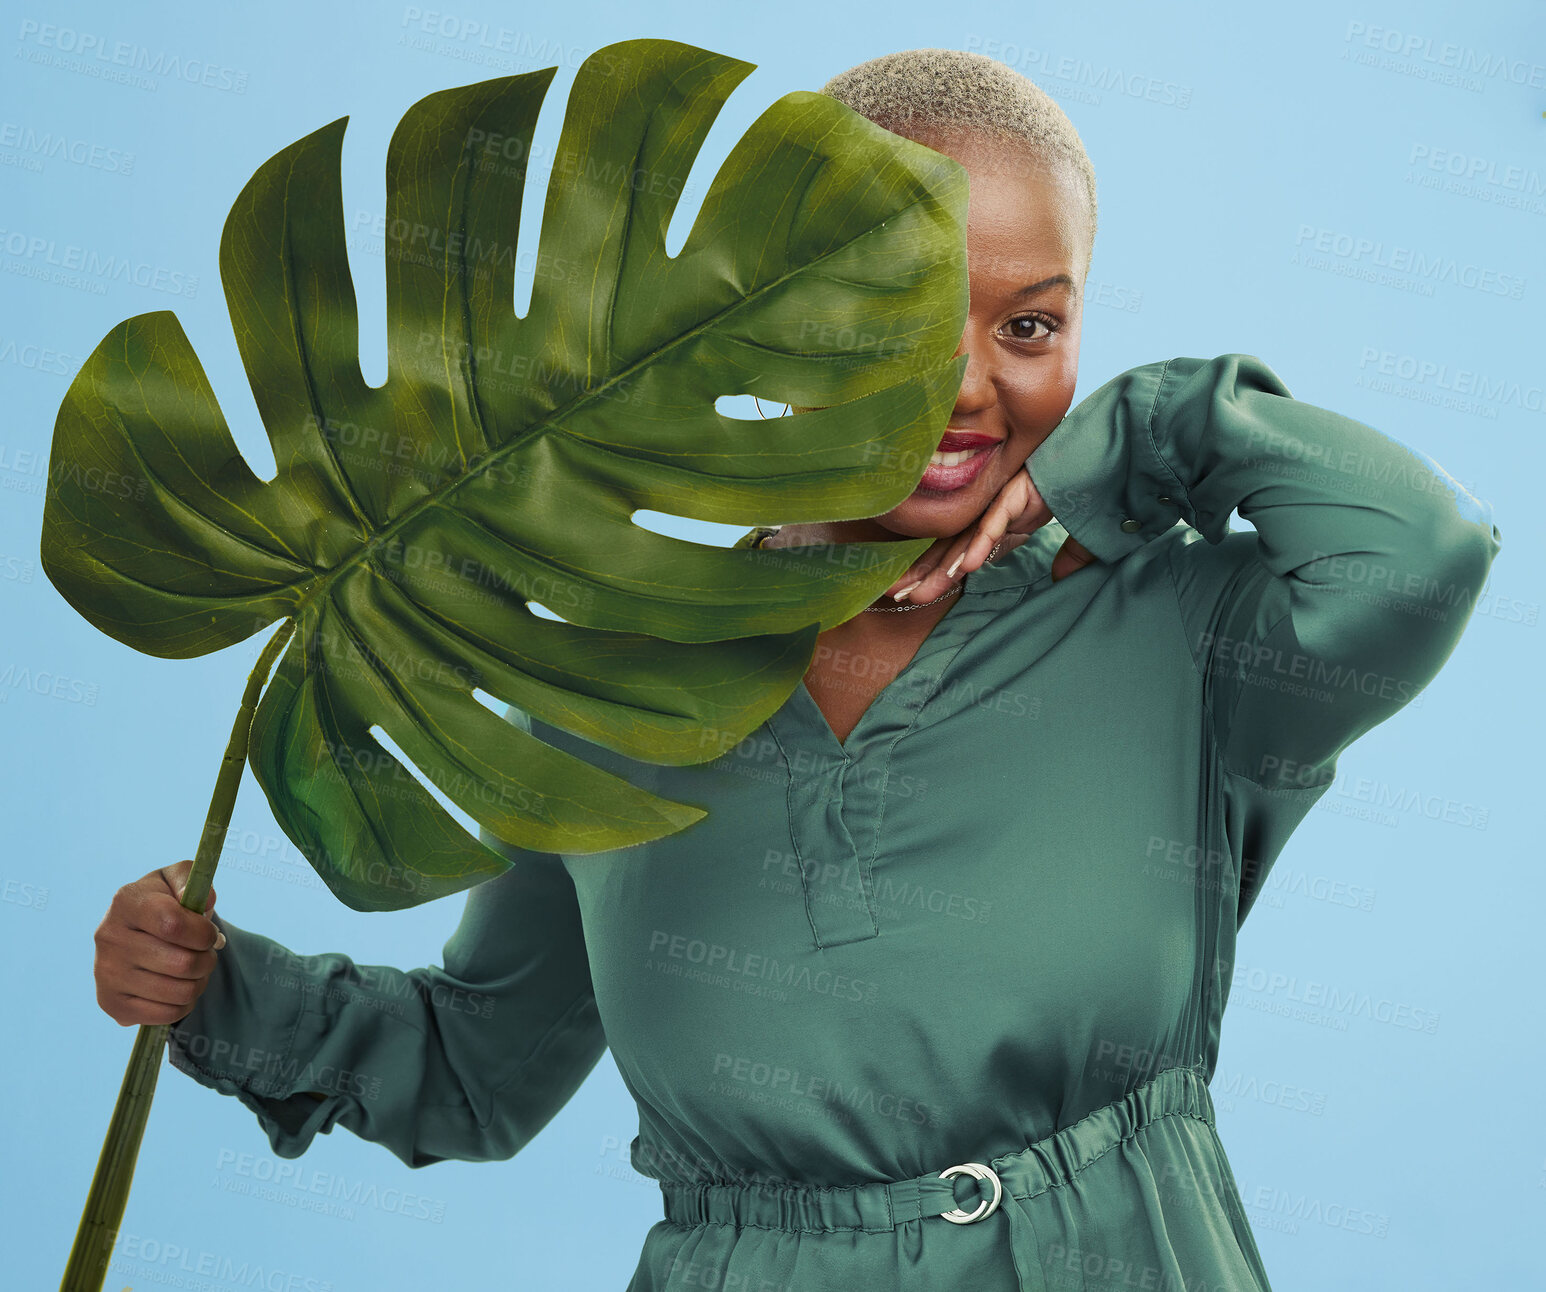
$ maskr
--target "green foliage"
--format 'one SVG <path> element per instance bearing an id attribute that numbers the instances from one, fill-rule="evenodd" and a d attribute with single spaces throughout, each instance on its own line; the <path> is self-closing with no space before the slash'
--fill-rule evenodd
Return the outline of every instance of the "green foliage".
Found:
<path id="1" fill-rule="evenodd" d="M 856 545 L 761 552 L 681 542 L 634 525 L 636 509 L 739 525 L 876 516 L 910 494 L 949 416 L 965 361 L 952 358 L 965 321 L 965 171 L 945 156 L 882 130 L 825 95 L 791 92 L 758 117 L 715 178 L 684 248 L 668 257 L 663 242 L 688 171 L 724 101 L 754 65 L 673 41 L 633 40 L 603 48 L 584 63 L 572 88 L 546 199 L 529 313 L 513 312 L 516 237 L 535 123 L 555 68 L 451 89 L 420 99 L 395 128 L 386 163 L 387 382 L 374 388 L 362 379 L 340 185 L 341 117 L 274 155 L 244 186 L 223 227 L 219 264 L 237 344 L 278 469 L 264 482 L 241 457 L 197 356 L 173 312 L 137 314 L 106 335 L 70 386 L 55 427 L 41 554 L 49 579 L 90 623 L 143 653 L 181 659 L 227 647 L 278 621 L 294 631 L 251 723 L 251 762 L 278 821 L 339 898 L 357 909 L 395 909 L 464 889 L 509 865 L 449 815 L 370 731 L 379 726 L 441 792 L 499 838 L 525 848 L 583 853 L 656 839 L 700 820 L 703 809 L 659 798 L 546 744 L 478 701 L 476 690 L 636 760 L 677 765 L 707 761 L 777 711 L 800 681 L 820 630 L 852 617 L 909 566 L 930 540 Z M 714 400 L 743 391 L 816 409 L 776 420 L 726 418 Z"/>

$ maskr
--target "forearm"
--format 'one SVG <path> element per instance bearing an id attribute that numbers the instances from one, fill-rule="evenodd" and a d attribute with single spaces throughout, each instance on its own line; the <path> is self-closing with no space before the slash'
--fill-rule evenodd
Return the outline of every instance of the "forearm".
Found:
<path id="1" fill-rule="evenodd" d="M 1501 541 L 1488 506 L 1471 496 L 1429 458 L 1355 419 L 1292 398 L 1283 382 L 1265 363 L 1251 355 L 1227 354 L 1210 359 L 1178 358 L 1133 368 L 1108 381 L 1075 407 L 1031 457 L 1030 471 L 1057 519 L 1102 561 L 1113 562 L 1183 519 L 1216 544 L 1227 531 L 1229 513 L 1236 509 L 1271 543 L 1261 556 L 1273 574 L 1282 575 L 1318 559 L 1353 553 L 1382 556 L 1408 568 L 1441 564 L 1452 555 L 1463 568 L 1485 567 Z M 1346 578 L 1327 569 L 1316 584 Z"/>
<path id="2" fill-rule="evenodd" d="M 335 1124 L 382 1144 L 413 1167 L 448 1158 L 477 1161 L 512 1156 L 549 1121 L 605 1051 L 570 882 L 558 862 L 526 857 L 507 874 L 471 890 L 463 919 L 445 948 L 445 965 L 408 970 L 356 963 L 340 953 L 302 957 L 270 939 L 222 921 L 228 939 L 219 968 L 193 1011 L 172 1029 L 171 1058 L 174 1065 L 214 1090 L 234 1095 L 255 1112 L 278 1156 L 295 1157 Z"/>
<path id="3" fill-rule="evenodd" d="M 1325 759 L 1420 692 L 1454 649 L 1502 542 L 1489 506 L 1470 495 L 1432 460 L 1357 420 L 1293 399 L 1271 368 L 1252 355 L 1228 354 L 1211 359 L 1179 358 L 1134 368 L 1105 383 L 1072 411 L 1028 461 L 1029 473 L 1059 522 L 1102 561 L 1114 562 L 1186 521 L 1207 543 L 1169 542 L 1166 555 L 1195 664 L 1215 677 L 1220 737 L 1230 769 L 1266 783 L 1308 766 L 1323 778 Z M 1334 701 L 1292 707 L 1279 684 L 1287 678 L 1315 681 Z M 1255 537 L 1229 534 L 1229 514 L 1234 509 L 1256 529 Z"/>

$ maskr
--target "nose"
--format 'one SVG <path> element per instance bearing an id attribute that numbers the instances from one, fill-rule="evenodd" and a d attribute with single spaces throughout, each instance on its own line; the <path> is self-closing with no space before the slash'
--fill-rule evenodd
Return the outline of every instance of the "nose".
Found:
<path id="1" fill-rule="evenodd" d="M 997 401 L 989 337 L 975 333 L 969 322 L 953 357 L 959 357 L 964 351 L 970 355 L 954 405 L 952 425 L 994 406 Z"/>

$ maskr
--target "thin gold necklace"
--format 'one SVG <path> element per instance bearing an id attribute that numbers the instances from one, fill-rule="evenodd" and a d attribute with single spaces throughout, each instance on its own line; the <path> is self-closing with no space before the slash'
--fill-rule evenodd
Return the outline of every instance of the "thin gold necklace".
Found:
<path id="1" fill-rule="evenodd" d="M 923 608 L 935 604 L 964 589 L 964 582 L 953 585 L 939 596 L 926 603 L 899 604 L 888 606 L 866 606 L 863 612 L 904 612 Z M 757 536 L 751 545 L 754 549 L 763 547 L 767 539 L 777 532 L 777 527 L 758 527 Z M 996 542 L 984 561 L 984 565 L 989 564 L 1001 545 L 1001 540 Z"/>

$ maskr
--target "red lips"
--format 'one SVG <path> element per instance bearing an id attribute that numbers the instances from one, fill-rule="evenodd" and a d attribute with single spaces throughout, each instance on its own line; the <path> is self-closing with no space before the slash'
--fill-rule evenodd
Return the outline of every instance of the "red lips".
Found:
<path id="1" fill-rule="evenodd" d="M 937 447 L 937 451 L 946 452 L 957 452 L 992 444 L 997 442 L 997 438 L 988 434 L 956 431 L 947 431 Z"/>

